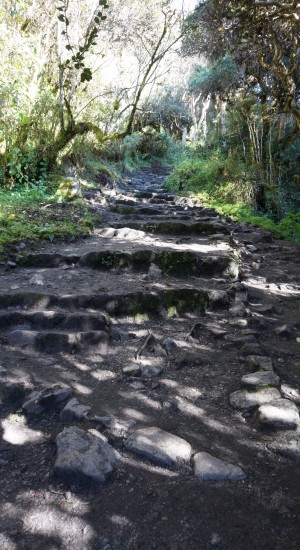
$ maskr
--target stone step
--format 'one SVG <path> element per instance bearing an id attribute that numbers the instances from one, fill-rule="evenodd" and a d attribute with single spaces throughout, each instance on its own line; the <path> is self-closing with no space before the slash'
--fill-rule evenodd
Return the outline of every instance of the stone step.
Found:
<path id="1" fill-rule="evenodd" d="M 0 312 L 0 330 L 16 330 L 20 329 L 31 330 L 51 330 L 58 329 L 61 331 L 77 331 L 81 332 L 92 331 L 102 331 L 107 329 L 109 322 L 108 317 L 104 314 L 98 313 L 98 314 L 78 312 L 74 313 L 67 313 L 54 310 L 45 310 L 31 312 L 21 311 L 12 311 Z"/>
<path id="2" fill-rule="evenodd" d="M 187 275 L 200 276 L 225 275 L 232 262 L 232 260 L 229 255 L 215 256 L 203 256 L 191 251 L 165 250 L 161 252 L 157 252 L 147 248 L 128 253 L 117 251 L 102 250 L 89 252 L 80 258 L 79 265 L 87 267 L 104 270 L 115 269 L 124 269 L 129 268 L 140 272 L 149 270 L 151 263 L 155 263 L 161 269 L 162 273 L 175 276 L 183 276 Z"/>
<path id="3" fill-rule="evenodd" d="M 109 339 L 107 332 L 101 331 L 93 331 L 69 333 L 56 331 L 52 332 L 45 331 L 45 332 L 26 330 L 17 330 L 10 332 L 7 336 L 7 342 L 9 346 L 34 349 L 39 352 L 50 354 L 63 352 L 68 353 L 85 352 L 91 348 L 99 353 L 106 353 L 108 349 Z"/>
<path id="4" fill-rule="evenodd" d="M 51 311 L 55 308 L 63 308 L 72 312 L 82 309 L 106 312 L 110 315 L 117 316 L 134 316 L 138 314 L 161 315 L 165 316 L 171 308 L 178 313 L 191 312 L 199 312 L 204 311 L 209 303 L 209 292 L 206 290 L 202 290 L 190 288 L 178 288 L 176 289 L 167 289 L 155 292 L 148 292 L 142 291 L 123 294 L 106 293 L 89 294 L 59 295 L 47 293 L 25 292 L 4 293 L 0 294 L 0 308 L 3 310 L 7 308 L 31 309 L 37 311 L 43 309 L 43 311 Z"/>
<path id="5" fill-rule="evenodd" d="M 32 253 L 25 255 L 19 259 L 19 266 L 23 267 L 48 268 L 55 268 L 66 265 L 77 265 L 90 268 L 103 270 L 122 269 L 131 269 L 137 272 L 148 272 L 151 263 L 157 264 L 164 274 L 176 276 L 190 275 L 195 276 L 201 276 L 224 275 L 233 261 L 228 250 L 217 251 L 216 255 L 212 255 L 199 253 L 189 250 L 178 250 L 166 249 L 162 251 L 157 247 L 153 248 L 141 248 L 131 251 L 133 252 L 107 249 L 101 250 L 93 249 L 81 256 L 75 255 L 51 253 Z"/>
<path id="6" fill-rule="evenodd" d="M 214 220 L 189 223 L 178 220 L 172 220 L 158 221 L 156 220 L 152 222 L 126 222 L 126 227 L 133 229 L 140 230 L 151 233 L 178 235 L 212 235 L 221 232 L 227 235 L 230 233 L 230 229 L 223 224 Z M 116 223 L 116 228 L 124 227 L 124 224 Z"/>

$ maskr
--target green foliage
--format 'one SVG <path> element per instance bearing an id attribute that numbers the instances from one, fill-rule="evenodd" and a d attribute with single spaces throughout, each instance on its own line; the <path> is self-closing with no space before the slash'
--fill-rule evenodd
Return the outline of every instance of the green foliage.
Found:
<path id="1" fill-rule="evenodd" d="M 42 185 L 32 185 L 26 190 L 20 187 L 13 192 L 4 190 L 0 190 L 0 251 L 2 252 L 12 245 L 27 239 L 45 239 L 50 241 L 67 238 L 71 236 L 77 236 L 89 233 L 93 227 L 94 223 L 92 216 L 81 203 L 77 203 L 58 205 L 53 195 L 49 195 L 46 187 Z"/>
<path id="2" fill-rule="evenodd" d="M 277 226 L 276 229 L 279 235 L 285 238 L 294 242 L 300 243 L 300 213 L 293 213 L 289 212 L 280 222 Z"/>
<path id="3" fill-rule="evenodd" d="M 107 18 L 103 11 L 109 7 L 106 0 L 99 0 L 99 10 L 95 12 L 93 18 L 88 27 L 87 32 L 81 45 L 75 47 L 71 42 L 68 30 L 70 23 L 70 19 L 68 15 L 69 1 L 67 0 L 59 0 L 59 4 L 56 8 L 58 12 L 57 19 L 65 25 L 62 34 L 66 40 L 66 50 L 73 54 L 65 61 L 59 67 L 64 70 L 68 69 L 72 70 L 73 68 L 80 72 L 80 79 L 81 83 L 88 82 L 94 77 L 91 69 L 85 65 L 85 57 L 88 53 L 91 47 L 97 44 L 96 40 L 99 34 L 101 22 Z"/>
<path id="4" fill-rule="evenodd" d="M 189 79 L 188 86 L 190 91 L 199 93 L 200 91 L 205 96 L 211 93 L 223 93 L 228 90 L 237 85 L 238 79 L 237 66 L 230 56 L 225 56 L 213 65 L 203 66 L 195 66 Z"/>
<path id="5" fill-rule="evenodd" d="M 275 236 L 295 242 L 300 242 L 300 214 L 288 212 L 277 225 L 267 213 L 258 212 L 253 201 L 253 182 L 247 176 L 247 168 L 235 151 L 224 158 L 223 154 L 216 150 L 205 158 L 199 159 L 194 152 L 191 157 L 178 163 L 164 185 L 169 190 L 179 191 L 185 194 L 192 194 L 193 198 L 201 203 L 213 208 L 219 213 L 238 221 L 249 223 L 273 232 Z"/>

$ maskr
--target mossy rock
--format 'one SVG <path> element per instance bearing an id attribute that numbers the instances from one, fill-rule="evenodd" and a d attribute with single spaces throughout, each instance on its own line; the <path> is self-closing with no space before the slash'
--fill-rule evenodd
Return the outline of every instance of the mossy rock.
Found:
<path id="1" fill-rule="evenodd" d="M 60 181 L 58 188 L 56 192 L 56 196 L 57 196 L 59 201 L 71 201 L 82 197 L 81 187 L 78 178 L 66 177 Z"/>
<path id="2" fill-rule="evenodd" d="M 128 268 L 130 265 L 130 261 L 128 255 L 124 253 L 116 252 L 106 251 L 94 252 L 90 252 L 83 256 L 80 261 L 80 264 L 96 269 L 105 269 Z"/>
<path id="3" fill-rule="evenodd" d="M 131 258 L 132 264 L 133 269 L 139 271 L 148 270 L 152 261 L 154 260 L 155 254 L 150 250 L 145 250 L 138 250 L 134 252 L 133 253 Z"/>
<path id="4" fill-rule="evenodd" d="M 197 256 L 195 253 L 187 251 L 186 252 L 176 251 L 163 251 L 158 257 L 155 261 L 161 269 L 163 273 L 175 275 L 186 275 L 191 273 L 195 274 L 197 272 L 198 260 Z"/>

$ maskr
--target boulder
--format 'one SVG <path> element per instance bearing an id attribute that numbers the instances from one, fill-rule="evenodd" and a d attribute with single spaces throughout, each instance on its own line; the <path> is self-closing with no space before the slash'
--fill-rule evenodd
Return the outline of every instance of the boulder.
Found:
<path id="1" fill-rule="evenodd" d="M 88 432 L 77 427 L 70 427 L 65 429 L 56 437 L 57 453 L 56 460 L 54 466 L 54 473 L 61 481 L 69 483 L 81 483 L 101 486 L 114 469 L 119 454 L 107 443 L 106 439 L 97 432 L 97 436 L 93 433 Z"/>

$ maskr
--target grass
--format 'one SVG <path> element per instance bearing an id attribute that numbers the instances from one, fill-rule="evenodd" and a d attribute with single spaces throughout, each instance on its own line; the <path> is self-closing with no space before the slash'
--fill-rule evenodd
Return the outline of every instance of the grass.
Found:
<path id="1" fill-rule="evenodd" d="M 92 215 L 87 210 L 83 201 L 78 201 L 62 203 L 58 204 L 55 195 L 47 193 L 45 187 L 41 186 L 32 188 L 27 190 L 23 189 L 12 191 L 0 190 L 0 252 L 4 252 L 11 246 L 26 240 L 36 240 L 45 239 L 51 242 L 55 240 L 66 239 L 72 236 L 76 237 L 88 234 L 92 229 L 94 224 Z"/>

